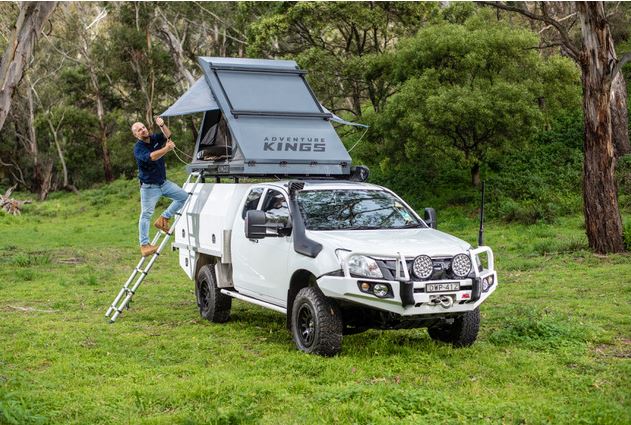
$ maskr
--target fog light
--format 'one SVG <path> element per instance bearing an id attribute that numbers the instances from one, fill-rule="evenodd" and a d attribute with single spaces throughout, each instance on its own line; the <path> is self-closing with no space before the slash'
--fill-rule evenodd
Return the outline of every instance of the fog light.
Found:
<path id="1" fill-rule="evenodd" d="M 488 291 L 491 286 L 492 286 L 494 282 L 494 278 L 493 274 L 482 279 L 482 289 L 484 292 Z"/>
<path id="2" fill-rule="evenodd" d="M 375 284 L 373 288 L 373 292 L 376 296 L 380 297 L 384 297 L 388 295 L 389 291 L 389 287 L 387 285 L 383 284 Z"/>
<path id="3" fill-rule="evenodd" d="M 370 290 L 370 284 L 366 282 L 362 282 L 360 288 L 361 290 L 365 292 L 369 292 Z"/>

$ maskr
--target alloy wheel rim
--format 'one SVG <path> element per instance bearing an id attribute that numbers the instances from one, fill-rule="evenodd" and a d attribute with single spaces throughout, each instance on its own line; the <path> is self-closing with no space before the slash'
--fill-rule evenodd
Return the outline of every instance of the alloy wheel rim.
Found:
<path id="1" fill-rule="evenodd" d="M 300 339 L 304 346 L 309 347 L 313 344 L 315 337 L 315 326 L 314 315 L 312 310 L 309 305 L 303 304 L 300 308 L 298 314 L 298 331 Z"/>
<path id="2" fill-rule="evenodd" d="M 206 281 L 202 281 L 200 287 L 200 298 L 201 306 L 202 310 L 206 311 L 208 309 L 210 292 Z"/>

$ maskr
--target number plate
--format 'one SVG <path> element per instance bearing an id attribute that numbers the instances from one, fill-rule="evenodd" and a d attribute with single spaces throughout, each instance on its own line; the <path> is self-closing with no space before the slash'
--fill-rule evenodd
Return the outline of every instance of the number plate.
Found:
<path id="1" fill-rule="evenodd" d="M 425 288 L 426 292 L 437 292 L 460 291 L 460 282 L 448 282 L 446 283 L 438 283 L 426 284 Z"/>

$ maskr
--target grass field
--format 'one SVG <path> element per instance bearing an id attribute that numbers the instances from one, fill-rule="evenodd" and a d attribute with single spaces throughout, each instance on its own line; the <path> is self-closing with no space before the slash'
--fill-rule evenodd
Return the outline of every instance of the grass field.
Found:
<path id="1" fill-rule="evenodd" d="M 596 256 L 587 251 L 581 216 L 562 218 L 557 224 L 528 226 L 487 223 L 486 241 L 495 251 L 501 286 L 482 308 L 482 328 L 474 347 L 459 349 L 431 341 L 425 330 L 376 331 L 345 337 L 341 354 L 329 359 L 296 352 L 282 315 L 235 301 L 231 321 L 221 326 L 201 320 L 196 309 L 193 286 L 178 266 L 175 252 L 162 256 L 133 300 L 132 307 L 113 325 L 107 324 L 103 315 L 137 260 L 138 191 L 136 182 L 116 181 L 113 185 L 76 194 L 54 194 L 49 201 L 26 206 L 22 217 L 0 216 L 0 424 L 98 424 L 102 423 L 183 424 L 330 424 L 514 423 L 527 424 L 631 424 L 631 255 Z M 474 243 L 476 236 L 475 215 L 438 211 L 440 228 Z"/>

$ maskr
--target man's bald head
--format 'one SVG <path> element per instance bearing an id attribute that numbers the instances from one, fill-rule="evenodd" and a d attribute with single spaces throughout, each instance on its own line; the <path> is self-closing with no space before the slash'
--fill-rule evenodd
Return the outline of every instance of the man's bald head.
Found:
<path id="1" fill-rule="evenodd" d="M 148 138 L 149 136 L 149 132 L 145 125 L 141 122 L 135 122 L 131 127 L 132 134 L 138 139 L 142 139 L 143 140 Z"/>

